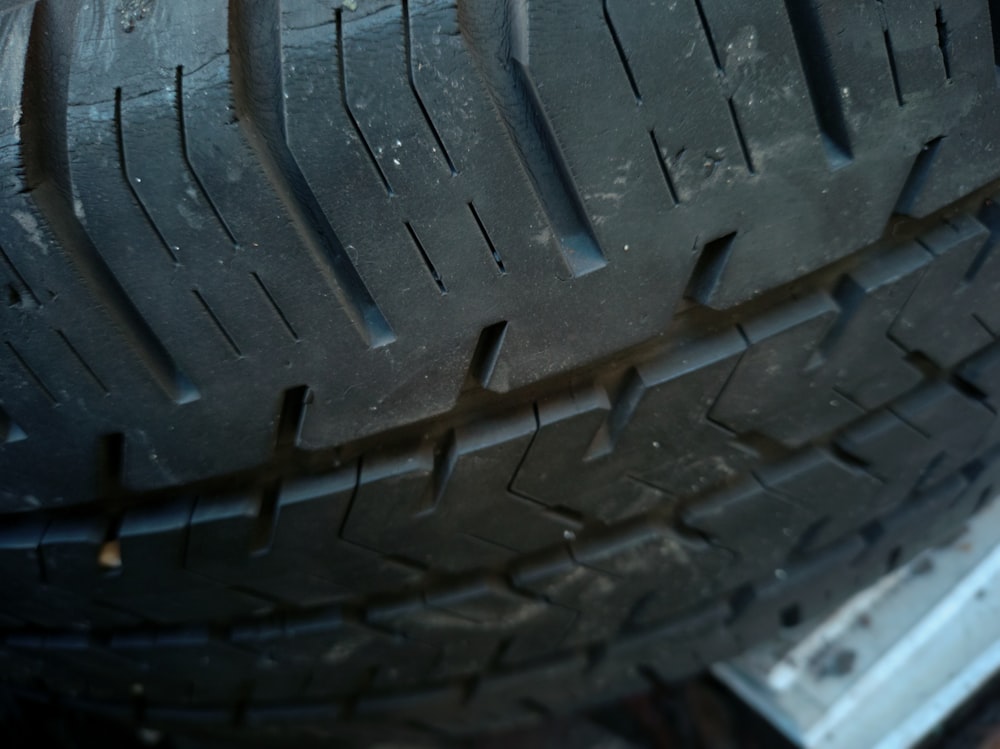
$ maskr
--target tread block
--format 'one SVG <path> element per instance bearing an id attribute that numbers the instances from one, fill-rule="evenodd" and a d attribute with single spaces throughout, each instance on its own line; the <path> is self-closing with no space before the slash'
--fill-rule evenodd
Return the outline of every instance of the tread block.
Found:
<path id="1" fill-rule="evenodd" d="M 364 716 L 381 714 L 388 710 L 395 714 L 427 724 L 433 722 L 435 718 L 441 719 L 460 712 L 464 701 L 465 691 L 459 685 L 445 685 L 447 686 L 429 687 L 415 691 L 372 697 L 363 697 L 357 702 L 355 709 L 358 714 Z"/>
<path id="2" fill-rule="evenodd" d="M 637 596 L 648 591 L 636 592 L 635 588 L 643 585 L 650 586 L 654 584 L 651 580 L 633 581 L 631 588 L 624 590 L 616 585 L 616 579 L 608 573 L 578 564 L 565 552 L 546 555 L 519 563 L 511 573 L 512 582 L 519 589 L 529 591 L 572 612 L 571 626 L 563 634 L 559 644 L 564 647 L 587 643 L 607 637 L 626 622 L 629 612 L 635 605 Z"/>
<path id="3" fill-rule="evenodd" d="M 243 528 L 237 543 L 219 543 L 201 539 L 202 530 L 197 524 L 193 527 L 188 556 L 188 568 L 213 579 L 295 605 L 316 605 L 340 599 L 346 596 L 404 584 L 416 576 L 417 570 L 396 563 L 369 550 L 340 540 L 339 533 L 355 490 L 357 475 L 356 466 L 348 466 L 330 473 L 286 482 L 278 491 L 275 517 L 269 546 L 256 552 L 251 552 L 252 541 L 260 532 L 259 518 L 253 514 L 243 518 Z M 359 580 L 367 581 L 364 591 L 357 588 Z"/>
<path id="4" fill-rule="evenodd" d="M 630 614 L 641 599 L 643 610 L 665 616 L 696 605 L 708 599 L 717 588 L 735 560 L 731 552 L 713 545 L 687 540 L 670 528 L 647 522 L 627 525 L 594 542 L 583 539 L 571 542 L 570 546 L 575 560 L 582 565 L 599 570 L 617 579 L 617 588 L 630 592 L 634 602 Z M 663 573 L 669 574 L 672 582 L 669 591 L 661 590 L 651 579 Z"/>
<path id="5" fill-rule="evenodd" d="M 156 226 L 165 243 L 189 270 L 194 289 L 201 297 L 208 314 L 218 320 L 223 335 L 227 336 L 236 356 L 260 357 L 293 344 L 282 328 L 280 322 L 260 299 L 252 276 L 238 263 L 231 262 L 240 245 L 213 204 L 186 156 L 186 139 L 194 135 L 185 132 L 183 70 L 175 75 L 176 87 L 172 101 L 165 97 L 154 103 L 140 100 L 123 101 L 120 107 L 123 147 L 128 153 L 129 172 L 135 194 L 152 217 L 158 220 Z M 178 138 L 178 121 L 182 129 Z"/>
<path id="6" fill-rule="evenodd" d="M 888 506 L 896 504 L 911 492 L 930 463 L 939 454 L 940 448 L 931 437 L 922 433 L 887 408 L 875 412 L 849 427 L 835 439 L 841 449 L 866 465 L 868 471 L 882 480 L 885 487 L 881 493 L 880 502 Z"/>
<path id="7" fill-rule="evenodd" d="M 960 377 L 986 395 L 986 404 L 995 412 L 1000 411 L 1000 343 L 995 343 L 964 362 L 959 371 Z"/>
<path id="8" fill-rule="evenodd" d="M 572 706 L 600 691 L 638 688 L 646 668 L 675 677 L 774 627 L 777 607 L 817 611 L 973 512 L 996 487 L 1000 269 L 994 249 L 1000 214 L 990 201 L 972 218 L 960 202 L 916 242 L 896 241 L 918 223 L 888 217 L 892 209 L 922 217 L 996 177 L 1000 123 L 986 0 L 850 4 L 730 0 L 531 2 L 415 0 L 393 5 L 271 0 L 246 6 L 174 4 L 126 24 L 102 2 L 80 8 L 76 30 L 53 2 L 0 12 L 1 110 L 24 115 L 0 121 L 0 405 L 0 510 L 30 511 L 0 523 L 0 659 L 6 677 L 166 723 L 234 724 L 275 719 L 329 723 L 344 702 L 351 717 L 384 712 L 443 731 Z M 374 319 L 350 320 L 353 296 L 327 261 L 355 271 Z M 279 409 L 280 393 L 306 394 L 300 408 Z M 121 471 L 99 449 L 121 439 Z M 675 306 L 690 272 L 696 305 Z M 692 248 L 722 237 L 700 264 Z"/>
<path id="9" fill-rule="evenodd" d="M 559 153 L 555 159 L 564 159 L 587 220 L 612 265 L 624 260 L 623 252 L 627 247 L 630 263 L 638 257 L 648 257 L 662 247 L 662 237 L 674 232 L 686 236 L 691 229 L 671 217 L 671 198 L 659 170 L 648 132 L 637 115 L 637 107 L 599 1 L 591 0 L 584 4 L 563 1 L 527 7 L 522 17 L 515 15 L 512 21 L 519 41 L 512 53 L 516 65 L 522 66 L 526 88 L 533 90 Z M 684 240 L 674 243 L 672 252 L 660 256 L 661 265 L 676 267 L 685 261 L 678 249 Z M 682 276 L 677 275 L 670 289 L 661 286 L 659 294 L 677 299 Z M 563 32 L 567 13 L 573 16 L 575 32 L 569 39 Z M 603 101 L 601 112 L 595 112 L 589 102 Z M 566 66 L 567 55 L 577 61 L 575 66 Z"/>
<path id="10" fill-rule="evenodd" d="M 179 701 L 186 698 L 204 699 L 218 693 L 237 694 L 244 684 L 264 677 L 280 678 L 280 675 L 268 674 L 266 663 L 253 654 L 219 641 L 196 638 L 192 641 L 187 639 L 153 638 L 122 639 L 112 642 L 111 649 L 118 657 L 133 662 L 138 671 L 146 674 L 146 678 L 139 678 L 135 681 L 145 690 L 146 680 L 154 682 L 152 687 L 172 685 L 171 694 L 162 698 L 171 701 Z"/>
<path id="11" fill-rule="evenodd" d="M 391 626 L 407 633 L 409 637 L 421 642 L 439 643 L 440 652 L 431 671 L 434 676 L 439 677 L 455 674 L 474 674 L 482 671 L 495 661 L 503 643 L 497 635 L 506 634 L 508 639 L 513 636 L 514 628 L 509 627 L 499 632 L 484 630 L 481 622 L 471 622 L 463 617 L 440 610 L 431 608 L 409 612 L 390 621 Z M 534 637 L 544 636 L 545 630 L 551 629 L 553 633 L 548 644 L 550 648 L 558 644 L 558 637 L 565 629 L 564 617 L 548 620 L 540 614 L 546 606 L 534 604 L 527 607 L 527 614 L 518 614 L 522 621 L 529 621 L 542 628 L 542 632 L 533 632 Z"/>
<path id="12" fill-rule="evenodd" d="M 518 551 L 538 548 L 561 539 L 567 523 L 541 506 L 508 493 L 505 486 L 484 487 L 480 479 L 483 471 L 512 476 L 537 428 L 533 412 L 519 411 L 507 417 L 455 432 L 453 443 L 440 446 L 437 461 L 430 449 L 371 460 L 362 466 L 359 488 L 344 527 L 344 538 L 373 549 L 396 553 L 423 565 L 431 565 L 440 570 L 460 570 L 479 565 L 497 565 L 512 557 Z M 505 507 L 504 514 L 494 511 L 500 505 Z"/>
<path id="13" fill-rule="evenodd" d="M 994 259 L 981 267 L 974 278 L 969 274 L 986 243 L 993 243 L 988 230 L 975 219 L 961 217 L 950 221 L 919 240 L 936 257 L 889 331 L 889 335 L 909 351 L 921 351 L 942 368 L 948 368 L 991 342 L 994 336 L 975 319 L 980 310 L 992 315 L 997 291 L 1000 286 L 1000 264 Z"/>
<path id="14" fill-rule="evenodd" d="M 925 98 L 943 88 L 947 79 L 946 72 L 938 42 L 934 4 L 922 0 L 910 0 L 902 3 L 881 3 L 878 10 L 884 15 L 894 68 L 897 72 L 900 96 L 904 104 L 914 99 Z"/>
<path id="15" fill-rule="evenodd" d="M 415 605 L 402 609 L 370 612 L 369 616 L 381 626 L 387 626 L 413 640 L 438 646 L 441 653 L 434 666 L 435 675 L 468 674 L 480 671 L 502 654 L 508 643 L 524 632 L 528 634 L 518 646 L 522 654 L 550 652 L 558 646 L 572 616 L 569 611 L 513 591 L 493 579 L 481 583 L 457 584 L 448 588 L 428 592 L 422 605 Z"/>
<path id="16" fill-rule="evenodd" d="M 874 537 L 852 562 L 852 567 L 860 570 L 867 580 L 872 580 L 912 558 L 925 549 L 935 544 L 944 542 L 979 505 L 981 497 L 978 491 L 970 492 L 968 481 L 958 477 L 952 477 L 916 495 L 913 500 L 903 504 L 879 522 Z"/>
<path id="17" fill-rule="evenodd" d="M 913 164 L 901 191 L 893 212 L 901 215 L 913 217 L 916 212 L 914 207 L 928 184 L 943 142 L 943 136 L 937 136 L 924 144 L 914 159 Z"/>
<path id="18" fill-rule="evenodd" d="M 46 528 L 40 547 L 44 559 L 46 580 L 60 586 L 88 586 L 103 574 L 98 562 L 100 550 L 107 536 L 109 524 L 106 519 L 99 517 L 57 520 Z"/>
<path id="19" fill-rule="evenodd" d="M 265 499 L 261 491 L 251 490 L 246 493 L 234 494 L 227 496 L 198 499 L 191 517 L 184 565 L 195 569 L 201 566 L 203 557 L 211 558 L 214 550 L 221 549 L 238 554 L 241 550 L 248 555 L 254 550 Z"/>
<path id="20" fill-rule="evenodd" d="M 732 561 L 731 553 L 686 541 L 667 528 L 648 523 L 644 524 L 633 523 L 610 534 L 603 534 L 592 540 L 585 538 L 570 542 L 569 552 L 544 555 L 524 561 L 510 573 L 515 585 L 575 611 L 578 617 L 563 644 L 570 645 L 602 639 L 629 622 L 630 615 L 640 603 L 664 614 L 695 605 L 714 588 L 717 579 Z M 658 596 L 659 581 L 665 573 L 675 582 L 667 595 Z"/>
<path id="21" fill-rule="evenodd" d="M 997 256 L 997 245 L 1000 240 L 1000 207 L 994 197 L 986 201 L 983 207 L 977 215 L 976 220 L 984 225 L 989 230 L 990 234 L 965 274 L 965 281 L 975 286 L 975 294 L 981 301 L 974 313 L 976 320 L 996 338 L 1000 335 L 1000 311 L 995 304 L 990 304 L 989 299 L 995 299 L 1000 290 L 1000 260 Z"/>
<path id="22" fill-rule="evenodd" d="M 733 330 L 639 366 L 638 371 L 649 389 L 643 409 L 633 420 L 633 427 L 624 431 L 619 443 L 623 454 L 653 451 L 655 457 L 632 470 L 632 475 L 664 489 L 675 497 L 700 494 L 726 482 L 749 466 L 750 455 L 733 441 L 734 435 L 708 419 L 710 410 L 744 352 L 746 345 L 741 336 Z M 678 440 L 680 423 L 687 437 Z"/>
<path id="23" fill-rule="evenodd" d="M 24 519 L 19 522 L 10 522 L 0 529 L 0 566 L 0 581 L 6 585 L 18 582 L 33 585 L 39 581 L 41 569 L 38 565 L 38 550 L 46 530 L 47 522 L 39 516 Z"/>
<path id="24" fill-rule="evenodd" d="M 390 688 L 416 683 L 437 660 L 440 648 L 377 629 L 336 610 L 327 610 L 307 617 L 290 618 L 276 626 L 251 623 L 233 631 L 233 640 L 238 646 L 259 653 L 275 663 L 275 667 L 303 675 L 300 687 L 295 694 L 303 699 L 325 699 L 349 696 L 367 684 Z"/>
<path id="25" fill-rule="evenodd" d="M 796 46 L 784 4 L 779 0 L 768 0 L 750 5 L 736 0 L 699 0 L 704 10 L 705 34 L 710 36 L 719 52 L 719 61 L 734 115 L 734 125 L 742 131 L 754 170 L 765 170 L 770 163 L 777 171 L 787 166 L 781 162 L 796 162 L 792 168 L 801 168 L 801 161 L 810 157 L 817 163 L 826 163 L 820 147 L 818 128 L 809 105 L 808 91 L 803 71 L 799 65 L 789 65 L 788 61 L 797 59 Z"/>
<path id="26" fill-rule="evenodd" d="M 905 244 L 871 260 L 851 272 L 839 285 L 834 295 L 841 309 L 841 318 L 820 345 L 816 364 L 823 364 L 827 370 L 836 372 L 833 386 L 866 409 L 872 409 L 898 396 L 918 383 L 921 375 L 907 364 L 885 340 L 885 332 L 897 318 L 899 311 L 920 281 L 929 257 L 923 249 L 913 244 Z M 862 348 L 875 353 L 879 366 L 862 366 L 856 353 Z"/>
<path id="27" fill-rule="evenodd" d="M 881 503 L 889 507 L 914 490 L 924 488 L 959 468 L 996 426 L 995 414 L 976 401 L 970 399 L 944 383 L 935 383 L 920 388 L 887 410 L 875 412 L 844 431 L 836 440 L 847 453 L 863 461 L 869 471 L 882 479 L 886 486 L 881 495 Z"/>
<path id="28" fill-rule="evenodd" d="M 911 212 L 923 215 L 992 176 L 1000 124 L 989 115 L 996 98 L 986 2 L 913 3 L 897 6 L 812 4 L 812 14 L 790 13 L 779 0 L 753 6 L 727 0 L 705 0 L 701 21 L 694 2 L 558 4 L 511 14 L 512 49 L 504 50 L 489 0 L 462 7 L 436 0 L 346 12 L 331 2 L 277 4 L 260 37 L 284 68 L 279 86 L 259 83 L 260 104 L 283 109 L 288 151 L 315 197 L 316 216 L 340 238 L 344 253 L 397 337 L 391 356 L 367 352 L 295 227 L 302 222 L 262 162 L 252 122 L 229 111 L 232 89 L 257 80 L 228 65 L 227 7 L 172 8 L 142 19 L 128 35 L 96 4 L 79 10 L 78 38 L 71 38 L 58 9 L 39 14 L 38 27 L 77 47 L 74 64 L 43 72 L 25 65 L 24 35 L 34 8 L 20 5 L 3 15 L 4 32 L 20 39 L 2 52 L 12 74 L 2 101 L 28 101 L 27 119 L 67 114 L 66 141 L 44 126 L 19 145 L 16 129 L 5 127 L 1 273 L 24 302 L 4 325 L 4 339 L 19 347 L 53 348 L 32 330 L 51 327 L 73 344 L 36 373 L 55 398 L 68 397 L 56 418 L 42 418 L 23 382 L 2 408 L 30 439 L 0 446 L 6 507 L 91 499 L 93 437 L 115 430 L 127 433 L 126 483 L 140 490 L 193 481 L 266 462 L 271 432 L 259 404 L 297 384 L 319 386 L 302 434 L 306 448 L 320 448 L 439 414 L 454 407 L 475 331 L 505 318 L 511 326 L 491 387 L 503 393 L 649 339 L 668 323 L 697 239 L 740 232 L 711 304 L 727 307 L 856 250 L 877 237 L 920 146 L 940 136 L 939 149 Z M 852 166 L 832 172 L 808 99 L 817 96 L 841 107 Z M 608 266 L 567 283 L 558 250 L 589 234 L 599 238 Z M 408 242 L 404 222 L 413 224 L 453 293 L 433 301 L 412 280 L 423 269 Z M 576 228 L 565 231 L 546 214 L 530 173 L 547 168 Z M 55 444 L 63 432 L 60 475 L 31 478 L 22 466 L 45 464 L 44 450 L 29 443 Z M 59 79 L 60 101 L 35 101 L 22 76 Z M 78 206 L 38 184 L 44 171 L 77 192 Z M 542 148 L 521 149 L 516 122 L 539 131 Z M 501 274 L 489 248 L 498 249 L 511 274 Z M 94 39 L 116 40 L 110 60 Z M 24 176 L 13 163 L 20 150 L 28 156 Z M 893 69 L 904 106 L 892 102 Z M 285 367 L 260 354 L 281 349 Z M 581 78 L 579 60 L 602 74 Z M 560 314 L 536 314 L 538 298 Z M 398 190 L 391 202 L 379 172 Z M 185 407 L 156 400 L 171 392 Z M 100 361 L 127 361 L 109 372 Z M 511 84 L 501 92 L 496 68 Z M 340 361 L 332 383 L 328 361 Z"/>
<path id="29" fill-rule="evenodd" d="M 709 418 L 738 433 L 757 430 L 781 442 L 794 446 L 803 443 L 813 435 L 828 431 L 860 415 L 860 409 L 845 398 L 832 397 L 825 401 L 797 399 L 809 411 L 781 409 L 761 399 L 761 394 L 774 393 L 773 398 L 780 392 L 783 403 L 791 387 L 808 393 L 816 388 L 812 378 L 806 372 L 810 355 L 836 320 L 839 310 L 830 298 L 813 297 L 801 301 L 775 314 L 763 316 L 743 327 L 751 344 L 709 414 Z M 783 381 L 781 386 L 776 385 L 778 376 Z"/>
<path id="30" fill-rule="evenodd" d="M 44 656 L 53 674 L 50 688 L 69 690 L 85 698 L 110 702 L 128 702 L 134 699 L 139 685 L 148 680 L 149 674 L 141 666 L 105 649 L 83 648 L 79 650 L 62 650 L 46 652 Z M 153 699 L 178 698 L 183 692 L 183 686 L 167 680 L 150 684 L 148 696 Z"/>
<path id="31" fill-rule="evenodd" d="M 644 113 L 649 112 L 655 125 L 656 142 L 660 145 L 666 169 L 671 176 L 681 202 L 691 201 L 701 190 L 746 177 L 745 166 L 740 158 L 740 145 L 730 119 L 724 93 L 717 83 L 718 73 L 710 45 L 701 27 L 695 2 L 672 3 L 658 0 L 639 13 L 628 1 L 610 0 L 606 5 L 609 19 L 618 38 L 641 95 Z M 695 109 L 705 114 L 697 121 L 682 114 Z M 674 72 L 668 80 L 664 80 L 660 72 L 666 68 Z"/>
<path id="32" fill-rule="evenodd" d="M 988 3 L 965 3 L 960 0 L 941 0 L 941 20 L 946 26 L 946 35 L 953 76 L 982 84 L 995 85 L 995 72 L 989 69 L 989 61 L 995 62 L 994 34 L 983 34 L 982 29 L 990 27 L 993 14 Z"/>
<path id="33" fill-rule="evenodd" d="M 533 601 L 512 591 L 496 579 L 477 584 L 461 583 L 430 590 L 425 596 L 425 602 L 430 608 L 440 609 L 480 624 L 485 627 L 505 628 L 510 625 L 511 620 L 525 615 L 532 616 L 534 611 L 545 607 L 540 601 Z"/>
<path id="34" fill-rule="evenodd" d="M 496 213 L 496 209 L 505 203 L 521 206 L 532 224 L 542 226 L 545 218 L 524 174 L 509 168 L 510 160 L 516 159 L 513 145 L 507 137 L 469 48 L 462 40 L 463 30 L 456 7 L 449 4 L 422 1 L 409 4 L 409 25 L 412 61 L 411 71 L 413 86 L 427 110 L 427 115 L 445 144 L 459 173 L 475 191 L 474 201 L 491 233 L 502 238 L 500 244 L 518 255 L 518 264 L 528 261 L 531 253 L 528 247 L 519 248 L 509 239 L 513 233 L 524 234 L 524 229 Z M 532 241 L 536 255 L 529 265 L 559 276 L 560 262 L 547 243 Z M 492 184 L 500 191 L 505 187 L 514 189 L 518 194 L 491 194 L 483 188 Z M 461 119 L 452 116 L 458 110 L 464 112 Z"/>
<path id="35" fill-rule="evenodd" d="M 764 486 L 813 513 L 820 525 L 815 527 L 817 531 L 803 538 L 796 552 L 807 552 L 844 537 L 867 520 L 885 511 L 882 495 L 883 482 L 862 468 L 847 465 L 821 449 L 809 448 L 779 465 L 761 469 L 756 474 Z M 844 497 L 851 497 L 851 502 L 845 502 Z"/>
<path id="36" fill-rule="evenodd" d="M 539 431 L 514 481 L 513 490 L 548 504 L 570 506 L 607 523 L 667 504 L 673 497 L 706 491 L 749 465 L 750 455 L 733 444 L 733 435 L 704 418 L 745 347 L 740 336 L 734 331 L 667 354 L 637 367 L 638 399 L 625 410 L 616 404 L 630 394 L 620 395 L 613 410 L 604 389 L 576 390 L 571 397 L 553 398 L 539 403 Z M 601 455 L 592 449 L 602 434 L 616 433 L 617 437 Z M 676 438 L 683 429 L 684 440 Z"/>
<path id="37" fill-rule="evenodd" d="M 965 396 L 952 387 L 940 382 L 925 386 L 906 397 L 893 407 L 893 412 L 923 434 L 931 435 L 939 451 L 934 462 L 921 477 L 921 486 L 942 479 L 962 465 L 968 457 L 974 453 L 982 438 L 995 423 L 996 415 L 980 403 Z"/>
<path id="38" fill-rule="evenodd" d="M 212 523 L 212 514 L 216 523 L 222 522 L 234 512 L 238 518 L 240 503 L 229 504 L 223 501 L 217 504 L 182 499 L 155 507 L 134 509 L 124 514 L 117 535 L 122 564 L 114 574 L 102 577 L 95 588 L 96 595 L 152 621 L 164 623 L 187 621 L 195 615 L 202 620 L 213 620 L 252 613 L 266 607 L 263 601 L 185 569 L 185 549 L 190 559 L 191 550 L 188 545 L 189 526 L 200 504 L 199 523 Z"/>
<path id="39" fill-rule="evenodd" d="M 627 635 L 609 648 L 609 660 L 621 657 L 663 681 L 670 682 L 701 670 L 716 660 L 738 652 L 739 648 L 727 625 L 731 613 L 725 605 L 714 605 L 664 625 L 645 627 L 643 632 Z"/>
<path id="40" fill-rule="evenodd" d="M 642 691 L 648 684 L 632 665 L 605 659 L 593 666 L 583 659 L 566 658 L 562 663 L 536 667 L 526 671 L 527 681 L 515 686 L 516 676 L 500 674 L 489 679 L 484 679 L 477 690 L 477 695 L 483 698 L 482 706 L 487 709 L 487 702 L 493 702 L 495 707 L 517 701 L 552 714 L 569 712 L 572 705 L 584 703 L 588 694 L 600 694 L 612 699 Z M 470 711 L 479 706 L 473 701 L 469 705 Z"/>
<path id="41" fill-rule="evenodd" d="M 931 261 L 927 253 L 915 245 L 900 246 L 850 272 L 839 284 L 832 299 L 821 295 L 807 298 L 774 313 L 765 313 L 742 326 L 751 344 L 709 417 L 738 432 L 757 430 L 787 445 L 798 446 L 818 435 L 834 429 L 905 392 L 919 381 L 920 375 L 884 337 L 886 330 L 897 325 L 925 281 L 925 266 Z M 826 399 L 813 395 L 816 391 L 828 394 Z M 800 397 L 788 399 L 793 389 Z"/>
<path id="42" fill-rule="evenodd" d="M 581 653 L 565 658 L 549 659 L 529 669 L 494 674 L 482 681 L 465 705 L 465 709 L 459 714 L 469 725 L 484 724 L 501 724 L 505 721 L 504 714 L 516 718 L 528 710 L 548 709 L 553 695 L 564 695 L 568 701 L 572 700 L 572 694 L 565 694 L 566 688 L 575 689 L 586 678 L 588 662 Z M 523 680 L 518 675 L 523 674 L 528 677 Z"/>
<path id="43" fill-rule="evenodd" d="M 682 516 L 685 524 L 713 536 L 716 544 L 739 555 L 733 567 L 739 572 L 728 580 L 731 585 L 740 580 L 755 579 L 777 571 L 806 532 L 816 521 L 816 515 L 803 504 L 767 489 L 754 479 L 748 479 L 684 510 Z"/>
<path id="44" fill-rule="evenodd" d="M 37 595 L 36 591 L 43 578 L 44 568 L 39 549 L 48 523 L 37 517 L 17 523 L 12 523 L 0 530 L 0 589 L 3 593 L 0 597 L 0 611 L 4 617 L 33 619 L 30 612 L 37 604 L 32 603 Z"/>
<path id="45" fill-rule="evenodd" d="M 778 576 L 755 585 L 753 598 L 746 604 L 733 612 L 730 625 L 738 650 L 743 650 L 751 643 L 774 633 L 784 610 L 794 606 L 800 617 L 818 616 L 829 611 L 831 606 L 842 601 L 865 582 L 873 581 L 882 573 L 882 569 L 862 571 L 850 567 L 866 552 L 865 543 L 857 536 L 852 536 L 839 543 L 803 560 L 790 575 L 783 570 L 783 577 Z M 837 569 L 839 574 L 831 575 L 830 569 Z"/>

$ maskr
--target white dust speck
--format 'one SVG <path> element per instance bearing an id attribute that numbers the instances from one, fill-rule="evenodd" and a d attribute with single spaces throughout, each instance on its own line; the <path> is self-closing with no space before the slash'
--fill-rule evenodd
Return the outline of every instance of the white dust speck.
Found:
<path id="1" fill-rule="evenodd" d="M 12 216 L 26 233 L 30 242 L 39 248 L 44 256 L 48 254 L 48 247 L 41 233 L 37 219 L 31 214 L 25 211 L 17 210 L 12 212 Z"/>

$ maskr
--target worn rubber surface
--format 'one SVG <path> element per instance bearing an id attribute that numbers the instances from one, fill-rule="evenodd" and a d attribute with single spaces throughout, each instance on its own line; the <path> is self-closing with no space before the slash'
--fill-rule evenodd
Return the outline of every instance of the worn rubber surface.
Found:
<path id="1" fill-rule="evenodd" d="M 822 610 L 959 525 L 992 494 L 1000 460 L 1000 259 L 1000 207 L 990 199 L 1000 174 L 996 32 L 985 1 L 774 0 L 377 2 L 132 0 L 0 3 L 0 280 L 6 301 L 0 357 L 0 673 L 14 692 L 158 724 L 253 736 L 289 730 L 364 736 L 370 725 L 458 733 L 525 720 L 694 671 L 785 624 Z"/>

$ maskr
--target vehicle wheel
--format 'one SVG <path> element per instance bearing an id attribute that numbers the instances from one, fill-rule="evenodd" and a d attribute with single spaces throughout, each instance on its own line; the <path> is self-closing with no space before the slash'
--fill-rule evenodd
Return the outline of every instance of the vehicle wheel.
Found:
<path id="1" fill-rule="evenodd" d="M 0 358 L 0 672 L 10 694 L 119 717 L 145 727 L 254 737 L 464 734 L 530 720 L 688 674 L 826 609 L 959 526 L 992 496 L 1000 465 L 1000 258 L 1000 208 L 991 198 L 1000 175 L 999 33 L 986 0 L 821 3 L 810 0 L 341 0 L 94 0 L 74 2 L 0 0 L 0 280 L 6 301 Z"/>

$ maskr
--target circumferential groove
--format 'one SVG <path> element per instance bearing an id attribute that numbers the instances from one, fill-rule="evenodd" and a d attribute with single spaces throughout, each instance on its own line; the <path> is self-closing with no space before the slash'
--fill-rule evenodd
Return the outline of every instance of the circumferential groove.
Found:
<path id="1" fill-rule="evenodd" d="M 388 322 L 374 301 L 301 170 L 287 143 L 285 129 L 284 90 L 282 68 L 280 29 L 280 6 L 276 0 L 247 3 L 231 0 L 229 8 L 230 67 L 235 105 L 249 143 L 256 153 L 267 177 L 285 207 L 291 222 L 318 270 L 367 345 L 376 348 L 394 342 L 395 336 Z M 337 14 L 338 54 L 342 43 L 339 9 Z"/>

